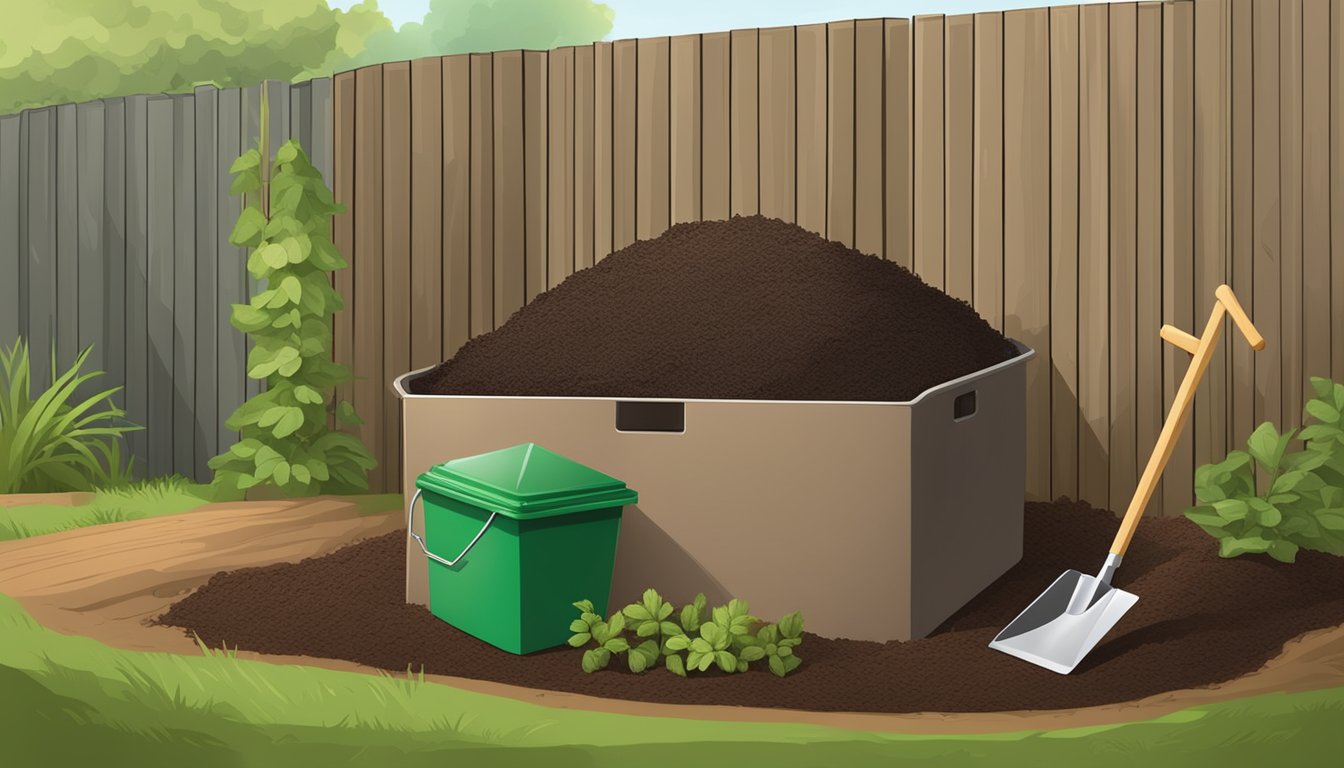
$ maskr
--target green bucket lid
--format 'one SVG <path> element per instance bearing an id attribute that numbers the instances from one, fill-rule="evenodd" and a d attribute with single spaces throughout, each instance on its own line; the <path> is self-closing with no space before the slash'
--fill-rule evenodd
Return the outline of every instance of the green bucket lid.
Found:
<path id="1" fill-rule="evenodd" d="M 500 450 L 439 464 L 418 476 L 416 484 L 418 488 L 446 496 L 518 519 L 534 519 L 636 503 L 639 494 L 621 481 L 533 443 L 525 443 Z"/>

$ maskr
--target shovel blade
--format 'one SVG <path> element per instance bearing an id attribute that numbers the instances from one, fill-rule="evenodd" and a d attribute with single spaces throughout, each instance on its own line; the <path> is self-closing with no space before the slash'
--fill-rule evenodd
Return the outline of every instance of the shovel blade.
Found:
<path id="1" fill-rule="evenodd" d="M 1071 614 L 1068 610 L 1075 593 L 1092 587 L 1096 578 L 1072 569 L 1064 573 L 991 641 L 989 647 L 1017 657 L 1060 674 L 1069 674 L 1139 599 L 1136 595 L 1109 586 L 1081 613 Z"/>

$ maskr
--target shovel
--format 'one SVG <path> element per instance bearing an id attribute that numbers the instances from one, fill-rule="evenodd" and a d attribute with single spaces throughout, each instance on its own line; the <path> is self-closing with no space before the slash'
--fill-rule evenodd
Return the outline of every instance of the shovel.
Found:
<path id="1" fill-rule="evenodd" d="M 1173 449 L 1178 433 L 1183 428 L 1193 396 L 1221 334 L 1225 315 L 1230 315 L 1253 349 L 1262 350 L 1266 344 L 1227 285 L 1221 285 L 1214 291 L 1217 298 L 1202 336 L 1198 338 L 1166 324 L 1160 330 L 1161 338 L 1193 356 L 1133 497 L 1101 569 L 1094 577 L 1069 569 L 993 639 L 988 646 L 1061 674 L 1069 674 L 1138 600 L 1137 595 L 1112 587 L 1111 581 Z"/>

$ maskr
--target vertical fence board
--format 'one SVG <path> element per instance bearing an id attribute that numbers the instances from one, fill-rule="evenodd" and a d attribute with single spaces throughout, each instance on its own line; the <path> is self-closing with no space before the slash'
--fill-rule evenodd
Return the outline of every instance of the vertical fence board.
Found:
<path id="1" fill-rule="evenodd" d="M 579 270 L 594 265 L 595 190 L 594 186 L 595 164 L 595 150 L 594 49 L 591 45 L 575 49 L 573 96 L 574 100 L 574 147 L 573 156 L 574 176 L 573 193 L 574 269 Z"/>
<path id="2" fill-rule="evenodd" d="M 797 96 L 796 221 L 801 227 L 825 236 L 827 232 L 827 158 L 829 144 L 827 138 L 827 29 L 824 24 L 796 27 L 796 80 Z M 706 90 L 706 128 L 709 126 L 709 94 Z M 708 144 L 706 144 L 706 179 L 710 170 Z M 706 207 L 706 218 L 711 218 Z"/>
<path id="3" fill-rule="evenodd" d="M 103 360 L 109 383 L 119 386 L 126 385 L 126 249 L 127 245 L 126 204 L 127 196 L 125 99 L 109 99 L 104 101 L 103 154 L 104 158 L 102 208 L 100 215 L 102 250 L 100 256 L 105 266 L 106 279 L 102 287 L 103 322 L 105 327 L 105 346 Z M 124 405 L 128 394 L 124 390 L 114 398 L 117 405 Z"/>
<path id="4" fill-rule="evenodd" d="M 1202 312 L 1211 305 L 1210 297 L 1194 297 L 1193 240 L 1193 5 L 1186 3 L 1164 5 L 1163 102 L 1163 286 L 1164 322 L 1198 335 L 1203 327 Z M 1160 514 L 1177 515 L 1193 501 L 1193 444 L 1191 430 L 1181 431 L 1164 473 Z M 1164 402 L 1172 403 L 1177 388 L 1188 367 L 1190 355 L 1168 344 L 1164 344 Z"/>
<path id="5" fill-rule="evenodd" d="M 1050 491 L 1050 397 L 1049 208 L 1041 202 L 1049 199 L 1049 57 L 1048 16 L 1045 8 L 1005 13 L 1004 23 L 1004 93 L 1021 94 L 1019 99 L 1005 100 L 1004 150 L 1004 271 L 1019 278 L 1005 282 L 1005 333 L 1037 351 L 1027 370 L 1027 474 L 1026 491 L 1029 498 L 1046 498 Z"/>
<path id="6" fill-rule="evenodd" d="M 1302 220 L 1303 290 L 1302 380 L 1306 398 L 1315 396 L 1310 384 L 1311 377 L 1329 377 L 1331 368 L 1331 325 L 1330 196 L 1329 172 L 1330 162 L 1329 105 L 1330 4 L 1324 0 L 1305 0 L 1302 11 L 1303 133 L 1302 143 L 1303 201 Z"/>
<path id="7" fill-rule="evenodd" d="M 172 97 L 172 225 L 173 261 L 172 366 L 171 370 L 173 422 L 172 445 L 172 472 L 191 477 L 196 470 L 196 367 L 195 324 L 196 274 L 195 243 L 196 140 L 194 95 L 179 94 Z"/>
<path id="8" fill-rule="evenodd" d="M 21 334 L 22 326 L 20 319 L 20 283 L 19 204 L 23 180 L 19 174 L 19 157 L 21 150 L 19 139 L 21 115 L 0 116 L 0 178 L 7 181 L 0 185 L 0 273 L 9 277 L 0 282 L 0 346 L 8 350 Z"/>
<path id="9" fill-rule="evenodd" d="M 1302 83 L 1302 0 L 1279 0 L 1280 28 L 1280 100 L 1277 112 L 1279 121 L 1279 198 L 1280 240 L 1279 261 L 1281 285 L 1281 419 L 1278 426 L 1285 430 L 1302 425 L 1304 388 L 1308 385 L 1302 379 L 1302 348 L 1303 328 L 1302 279 L 1303 263 L 1302 240 Z"/>
<path id="10" fill-rule="evenodd" d="M 325 182 L 330 188 L 333 184 L 333 130 L 334 122 L 331 78 L 319 78 L 311 81 L 309 110 L 311 111 L 311 146 L 305 146 L 311 161 L 322 174 Z"/>
<path id="11" fill-rule="evenodd" d="M 884 46 L 883 23 L 880 19 L 856 21 L 855 33 L 854 140 L 855 145 L 854 194 L 854 242 L 856 250 L 881 257 L 885 256 L 883 181 L 884 168 L 880 160 L 883 155 L 883 68 Z"/>
<path id="12" fill-rule="evenodd" d="M 310 150 L 311 140 L 312 118 L 310 109 L 311 103 L 311 82 L 292 84 L 289 93 L 288 111 L 290 116 L 288 138 L 297 140 L 306 152 Z"/>
<path id="13" fill-rule="evenodd" d="M 473 186 L 471 175 L 473 156 L 471 147 L 474 103 L 472 99 L 471 56 L 464 54 L 442 59 L 442 206 L 441 222 L 442 230 L 441 273 L 443 282 L 441 298 L 445 305 L 442 310 L 442 359 L 450 359 L 470 337 L 472 305 L 472 206 L 470 202 Z"/>
<path id="14" fill-rule="evenodd" d="M 701 128 L 702 155 L 701 188 L 703 218 L 707 220 L 727 219 L 730 214 L 729 196 L 730 188 L 730 128 L 729 85 L 730 71 L 729 34 L 724 32 L 701 35 L 701 68 L 702 110 L 703 122 Z"/>
<path id="15" fill-rule="evenodd" d="M 959 15 L 945 18 L 944 83 L 944 124 L 945 172 L 944 195 L 945 290 L 950 295 L 968 302 L 973 301 L 973 201 L 974 51 L 974 15 Z"/>
<path id="16" fill-rule="evenodd" d="M 1136 353 L 1136 183 L 1137 159 L 1136 6 L 1128 2 L 1110 5 L 1109 34 L 1109 237 L 1110 259 L 1109 271 L 1110 441 L 1109 508 L 1120 513 L 1126 509 L 1137 484 L 1136 407 L 1136 371 L 1133 363 Z"/>
<path id="17" fill-rule="evenodd" d="M 26 268 L 26 284 L 23 290 L 26 301 L 26 316 L 30 357 L 39 362 L 30 369 L 33 391 L 44 391 L 52 383 L 50 366 L 45 364 L 57 340 L 56 317 L 59 310 L 57 298 L 56 217 L 56 112 L 53 107 L 30 112 L 26 147 L 27 161 L 26 216 L 25 229 L 27 237 Z"/>
<path id="18" fill-rule="evenodd" d="M 78 105 L 76 114 L 77 130 L 75 163 L 77 180 L 73 192 L 77 192 L 77 221 L 72 223 L 77 235 L 77 274 L 63 274 L 62 279 L 74 283 L 79 307 L 76 348 L 81 350 L 90 347 L 84 371 L 107 371 L 105 356 L 108 331 L 105 321 L 104 288 L 108 278 L 108 264 L 104 257 L 103 224 L 104 166 L 104 105 L 100 102 L 90 102 Z M 104 388 L 121 384 L 104 376 L 90 383 Z M 7 274 L 4 282 L 13 282 Z"/>
<path id="19" fill-rule="evenodd" d="M 1284 425 L 1282 378 L 1285 336 L 1280 320 L 1282 302 L 1280 266 L 1281 262 L 1280 135 L 1280 24 L 1278 0 L 1255 0 L 1252 36 L 1254 70 L 1253 91 L 1253 285 L 1252 317 L 1258 329 L 1270 343 L 1254 357 L 1256 390 L 1255 397 L 1254 422 L 1272 421 L 1281 429 Z"/>
<path id="20" fill-rule="evenodd" d="M 670 45 L 670 189 L 671 224 L 701 220 L 701 75 L 700 38 L 697 34 L 672 37 Z"/>
<path id="21" fill-rule="evenodd" d="M 373 383 L 383 419 L 383 490 L 399 489 L 401 474 L 401 433 L 400 400 L 391 392 L 391 380 L 409 370 L 412 332 L 410 303 L 411 279 L 410 201 L 411 183 L 410 68 L 408 62 L 392 62 L 383 65 L 382 190 L 383 305 L 381 374 Z"/>
<path id="22" fill-rule="evenodd" d="M 241 113 L 241 151 L 260 147 L 260 127 L 261 85 L 253 85 L 241 89 L 240 107 Z M 245 268 L 245 261 L 248 255 L 246 249 L 238 248 L 237 253 L 238 261 L 236 265 L 242 276 L 242 293 L 230 300 L 241 302 L 246 301 L 253 295 L 261 290 L 261 281 L 251 275 Z M 247 376 L 244 381 L 244 395 L 248 400 L 261 392 L 265 381 Z M 273 145 L 279 125 L 272 110 L 268 115 L 268 148 L 264 148 L 272 158 L 274 151 Z M 243 335 L 245 355 L 249 355 L 256 344 L 251 337 Z M 275 101 L 277 95 L 268 81 L 267 90 L 268 104 Z"/>
<path id="23" fill-rule="evenodd" d="M 760 76 L 758 69 L 758 33 L 756 29 L 733 30 L 730 34 L 730 84 L 729 88 L 730 164 L 730 207 L 732 215 L 751 215 L 759 212 L 758 91 Z"/>
<path id="24" fill-rule="evenodd" d="M 575 214 L 577 193 L 575 176 L 576 156 L 578 147 L 576 127 L 575 81 L 576 77 L 575 48 L 564 48 L 552 52 L 549 65 L 548 102 L 549 106 L 548 199 L 547 287 L 554 287 L 571 274 L 576 268 L 576 251 Z M 533 290 L 529 283 L 529 296 Z"/>
<path id="25" fill-rule="evenodd" d="M 885 257 L 907 268 L 912 268 L 913 230 L 912 166 L 913 158 L 913 80 L 911 26 L 907 19 L 888 19 L 884 21 L 885 134 L 886 150 L 884 168 L 886 244 L 884 249 Z M 1000 72 L 1000 68 L 996 66 L 993 71 Z"/>
<path id="26" fill-rule="evenodd" d="M 1109 39 L 1107 9 L 1104 5 L 1086 5 L 1081 8 L 1080 41 L 1078 261 L 1078 353 L 1080 414 L 1078 448 L 1079 464 L 1078 496 L 1099 509 L 1109 505 L 1109 374 L 1108 199 L 1108 45 Z"/>
<path id="27" fill-rule="evenodd" d="M 1136 376 L 1136 446 L 1141 468 L 1154 447 L 1165 415 L 1163 392 L 1163 342 L 1159 335 L 1162 319 L 1162 56 L 1162 6 L 1158 4 L 1139 4 L 1137 11 L 1138 60 L 1137 65 L 1137 145 L 1136 195 L 1137 239 L 1135 245 L 1137 259 L 1136 354 L 1134 367 Z"/>
<path id="28" fill-rule="evenodd" d="M 759 36 L 759 69 L 761 81 L 759 89 L 759 107 L 760 113 L 759 144 L 760 213 L 765 216 L 791 222 L 795 221 L 796 179 L 795 160 L 797 151 L 796 136 L 797 125 L 796 100 L 795 27 L 761 29 Z"/>
<path id="29" fill-rule="evenodd" d="M 917 16 L 914 21 L 915 42 L 914 95 L 915 132 L 914 189 L 914 271 L 929 284 L 941 289 L 945 285 L 944 110 L 944 18 L 940 16 Z M 1004 67 L 1008 65 L 1006 53 Z"/>
<path id="30" fill-rule="evenodd" d="M 354 71 L 338 74 L 333 80 L 332 113 L 333 164 L 331 177 L 334 199 L 345 210 L 333 216 L 332 227 L 333 243 L 348 266 L 334 274 L 334 287 L 342 302 L 343 308 L 333 316 L 333 362 L 353 370 L 354 361 L 354 320 L 355 310 L 354 277 L 356 269 L 354 259 L 354 196 L 356 102 L 355 93 L 356 77 Z M 336 386 L 335 401 L 353 403 L 354 390 L 351 381 Z M 219 138 L 222 151 L 226 136 L 221 123 Z M 345 425 L 332 421 L 331 426 L 346 429 Z M 221 117 L 223 112 L 225 93 L 221 93 Z M 219 232 L 224 233 L 223 222 Z"/>
<path id="31" fill-rule="evenodd" d="M 973 264 L 972 277 L 973 307 L 988 323 L 1000 331 L 1003 327 L 1003 105 L 1003 15 L 997 12 L 977 14 L 975 30 L 974 141 L 973 217 Z M 1064 68 L 1060 78 L 1052 78 L 1052 83 L 1071 75 L 1076 81 L 1076 42 L 1074 64 Z M 1070 215 L 1076 214 L 1076 158 L 1071 182 L 1075 190 Z M 1076 85 L 1060 98 L 1073 94 L 1076 114 Z M 1076 271 L 1072 252 L 1065 266 Z M 1068 296 L 1073 297 L 1076 285 L 1070 283 Z M 1052 133 L 1052 137 L 1064 141 L 1067 137 Z M 1069 323 L 1070 332 L 1077 333 Z"/>
<path id="32" fill-rule="evenodd" d="M 522 158 L 521 175 L 523 187 L 520 197 L 523 216 L 521 227 L 524 237 L 520 250 L 523 257 L 523 303 L 529 302 L 548 287 L 548 271 L 559 272 L 559 264 L 555 270 L 549 270 L 550 207 L 560 207 L 567 195 L 555 200 L 550 193 L 548 178 L 552 163 L 558 164 L 561 158 L 552 156 L 548 135 L 555 138 L 550 123 L 550 69 L 563 69 L 553 52 L 550 62 L 545 52 L 525 51 L 523 55 L 521 131 L 522 148 L 518 155 Z M 563 104 L 557 104 L 555 111 L 563 115 Z"/>
<path id="33" fill-rule="evenodd" d="M 193 214 L 195 277 L 190 304 L 194 310 L 194 336 L 195 390 L 193 395 L 195 406 L 191 415 L 193 426 L 194 476 L 203 483 L 212 476 L 207 461 L 219 453 L 218 436 L 219 413 L 218 408 L 219 369 L 217 356 L 219 307 L 217 300 L 220 224 L 217 219 L 219 207 L 218 145 L 217 107 L 219 91 L 211 85 L 195 88 L 193 103 L 195 136 L 194 173 L 195 190 Z M 223 225 L 231 230 L 228 222 Z"/>
<path id="34" fill-rule="evenodd" d="M 148 305 L 148 132 L 147 117 L 148 97 L 133 96 L 126 99 L 125 110 L 126 179 L 125 200 L 126 253 L 125 258 L 125 306 L 126 372 L 125 407 L 127 420 L 142 427 L 148 425 L 149 394 Z M 131 451 L 142 474 L 149 471 L 149 438 L 146 430 L 139 430 L 129 434 Z"/>
<path id="35" fill-rule="evenodd" d="M 147 470 L 155 477 L 173 472 L 174 426 L 174 267 L 174 139 L 173 130 L 174 104 L 170 97 L 151 97 L 147 104 L 148 166 L 148 206 L 147 210 L 148 256 L 148 407 L 146 430 L 149 437 Z"/>
<path id="36" fill-rule="evenodd" d="M 1079 196 L 1079 8 L 1064 6 L 1050 9 L 1051 121 L 1050 243 L 1051 363 L 1051 497 L 1078 497 L 1079 437 L 1079 253 L 1078 242 Z M 1001 181 L 996 181 L 987 201 L 988 214 L 980 209 L 981 183 L 977 176 L 977 228 L 981 216 L 989 216 L 1001 233 L 1001 209 L 989 208 L 1002 202 Z M 983 70 L 977 55 L 977 85 L 988 87 L 994 52 L 1002 49 L 997 39 L 994 47 L 985 47 L 990 59 Z M 987 119 L 992 125 L 1001 113 L 1001 80 L 996 80 L 993 107 Z M 977 308 L 981 301 L 979 275 L 983 257 L 977 237 Z M 977 26 L 977 47 L 982 46 L 982 37 L 989 24 Z M 996 300 L 1001 294 L 1002 269 L 997 272 L 1001 285 L 992 286 Z M 998 138 L 1001 121 L 987 132 Z M 1002 162 L 1001 142 L 995 147 L 998 163 Z M 998 14 L 986 17 L 1001 24 Z M 995 34 L 1001 37 L 1001 26 L 996 25 Z M 1001 258 L 998 253 L 990 253 L 991 258 Z"/>
<path id="37" fill-rule="evenodd" d="M 524 144 L 523 117 L 524 97 L 523 54 L 520 50 L 495 53 L 493 72 L 493 163 L 494 185 L 493 237 L 494 303 L 493 329 L 499 327 L 525 302 L 526 239 Z"/>
<path id="38" fill-rule="evenodd" d="M 854 118 L 855 114 L 854 93 L 854 42 L 855 22 L 828 23 L 827 79 L 827 158 L 826 237 L 852 247 L 854 243 Z"/>
<path id="39" fill-rule="evenodd" d="M 636 188 L 636 235 L 638 239 L 652 239 L 667 229 L 670 216 L 670 49 L 668 37 L 639 40 L 637 45 Z"/>
<path id="40" fill-rule="evenodd" d="M 55 168 L 55 247 L 54 255 L 56 304 L 53 308 L 58 372 L 67 370 L 78 355 L 79 302 L 77 277 L 79 256 L 78 231 L 78 170 L 77 109 L 73 103 L 55 107 L 56 141 L 54 154 Z"/>
<path id="41" fill-rule="evenodd" d="M 637 44 L 635 40 L 623 40 L 613 43 L 612 80 L 613 84 L 612 105 L 612 250 L 619 250 L 632 243 L 636 237 L 635 208 L 637 204 L 635 181 L 636 177 L 637 67 Z"/>
<path id="42" fill-rule="evenodd" d="M 613 47 L 611 43 L 594 43 L 594 70 L 595 74 L 594 103 L 594 264 L 612 251 L 613 223 L 612 219 L 613 201 Z"/>
<path id="43" fill-rule="evenodd" d="M 417 370 L 443 361 L 444 308 L 446 303 L 443 275 L 443 249 L 442 234 L 447 225 L 443 210 L 445 129 L 443 123 L 443 67 L 440 58 L 422 58 L 412 62 L 410 74 L 410 290 L 410 341 L 409 370 Z"/>
<path id="44" fill-rule="evenodd" d="M 1197 313 L 1210 306 L 1217 286 L 1228 281 L 1225 214 L 1227 201 L 1225 177 L 1226 131 L 1224 92 L 1226 70 L 1223 59 L 1224 3 L 1218 0 L 1198 0 L 1194 7 L 1194 148 L 1193 169 L 1195 181 L 1194 198 L 1194 306 Z M 1186 425 L 1193 435 L 1194 464 L 1198 466 L 1223 459 L 1228 449 L 1226 441 L 1227 395 L 1227 343 L 1216 344 L 1193 405 L 1193 415 Z M 1234 335 L 1227 340 L 1234 344 L 1238 341 Z M 1201 321 L 1196 317 L 1196 329 Z"/>
<path id="45" fill-rule="evenodd" d="M 1344 382 L 1344 268 L 1334 268 L 1344 263 L 1344 10 L 1332 3 L 1330 15 L 1330 168 L 1331 233 L 1330 237 L 1331 269 L 1331 377 L 1338 382 Z"/>
<path id="46" fill-rule="evenodd" d="M 217 442 L 215 453 L 227 451 L 237 439 L 238 434 L 224 423 L 245 400 L 246 354 L 245 337 L 231 326 L 231 304 L 245 302 L 248 296 L 244 261 L 241 250 L 229 242 L 229 236 L 242 210 L 242 199 L 229 193 L 232 179 L 229 169 L 243 151 L 241 90 L 234 88 L 219 91 L 216 107 L 217 145 L 215 168 L 217 210 L 216 225 L 216 352 L 218 371 L 217 394 Z M 128 274 L 133 264 L 129 249 L 126 258 Z M 127 208 L 127 227 L 131 226 L 130 207 Z M 350 250 L 343 252 L 349 259 Z"/>
<path id="47" fill-rule="evenodd" d="M 472 54 L 470 60 L 470 224 L 470 338 L 486 332 L 494 328 L 494 191 L 493 60 L 489 54 Z"/>
<path id="48" fill-rule="evenodd" d="M 381 65 L 358 69 L 355 78 L 354 180 L 351 210 L 353 214 L 353 251 L 349 259 L 354 269 L 353 370 L 355 378 L 352 387 L 355 412 L 364 420 L 354 431 L 379 464 L 369 474 L 370 490 L 380 490 L 396 482 L 388 470 L 384 438 L 383 375 L 384 315 L 383 309 L 384 249 L 383 224 L 384 200 L 383 145 L 384 79 Z"/>
<path id="49" fill-rule="evenodd" d="M 1254 314 L 1253 266 L 1255 247 L 1253 239 L 1254 230 L 1253 69 L 1252 0 L 1234 0 L 1231 9 L 1231 76 L 1236 86 L 1231 89 L 1232 150 L 1231 155 L 1232 186 L 1231 201 L 1231 287 L 1242 292 L 1244 309 Z M 1242 447 L 1254 428 L 1255 372 L 1255 357 L 1259 355 L 1244 344 L 1228 344 L 1231 360 L 1229 390 L 1229 447 Z M 1253 315 L 1252 320 L 1259 324 L 1259 319 Z"/>

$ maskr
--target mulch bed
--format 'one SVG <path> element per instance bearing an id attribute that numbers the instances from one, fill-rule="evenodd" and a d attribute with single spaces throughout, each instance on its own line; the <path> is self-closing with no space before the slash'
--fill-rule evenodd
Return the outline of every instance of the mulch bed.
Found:
<path id="1" fill-rule="evenodd" d="M 682 679 L 660 669 L 636 677 L 618 660 L 611 669 L 590 676 L 580 671 L 580 651 L 565 647 L 520 657 L 496 649 L 447 625 L 421 606 L 404 603 L 404 533 L 395 533 L 357 543 L 321 558 L 218 574 L 193 594 L 172 606 L 159 622 L 193 631 L 207 644 L 268 653 L 345 659 L 392 671 L 416 670 L 610 698 L 657 702 L 791 708 L 817 711 L 962 712 L 1070 708 L 1128 701 L 1161 692 L 1220 683 L 1253 671 L 1280 652 L 1284 643 L 1308 631 L 1344 624 L 1344 558 L 1303 551 L 1292 566 L 1259 555 L 1220 560 L 1216 542 L 1183 518 L 1144 520 L 1115 582 L 1140 600 L 1074 673 L 1064 677 L 986 648 L 990 639 L 1067 567 L 1091 572 L 1101 563 L 1119 521 L 1110 513 L 1064 499 L 1026 505 L 1024 559 L 926 639 L 884 643 L 806 636 L 799 652 L 805 663 L 787 678 L 777 678 L 758 663 L 745 674 L 728 676 L 715 671 Z M 616 595 L 618 606 L 638 596 Z"/>
<path id="2" fill-rule="evenodd" d="M 467 342 L 452 359 L 408 384 L 416 394 L 866 401 L 908 401 L 929 388 L 1014 358 L 1019 352 L 968 305 L 932 287 L 896 263 L 869 256 L 785 222 L 760 216 L 677 224 L 655 239 L 637 242 L 576 273 L 526 305 L 499 328 Z"/>

